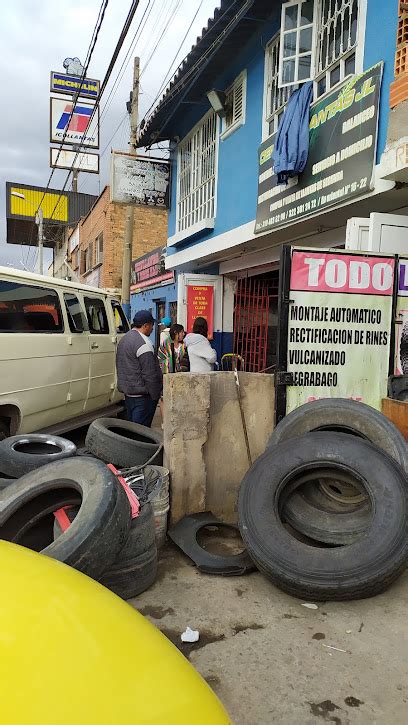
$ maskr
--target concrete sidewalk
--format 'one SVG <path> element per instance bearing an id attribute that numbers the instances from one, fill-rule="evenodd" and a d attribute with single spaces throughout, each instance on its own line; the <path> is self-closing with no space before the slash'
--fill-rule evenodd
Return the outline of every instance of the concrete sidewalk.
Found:
<path id="1" fill-rule="evenodd" d="M 200 574 L 188 559 L 169 543 L 162 553 L 157 581 L 152 588 L 130 603 L 153 622 L 172 641 L 180 648 L 215 691 L 227 709 L 235 725 L 268 725 L 275 722 L 290 725 L 321 725 L 326 722 L 342 725 L 405 725 L 408 719 L 408 574 L 404 575 L 388 592 L 373 599 L 342 603 L 319 603 L 317 610 L 307 609 L 297 600 L 279 591 L 259 573 L 229 578 Z M 180 635 L 187 625 L 200 630 L 200 641 L 193 645 L 181 645 Z"/>

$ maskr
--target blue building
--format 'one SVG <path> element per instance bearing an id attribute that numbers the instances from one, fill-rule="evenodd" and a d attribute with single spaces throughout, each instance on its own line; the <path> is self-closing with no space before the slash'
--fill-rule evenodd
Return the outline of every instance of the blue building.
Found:
<path id="1" fill-rule="evenodd" d="M 138 310 L 149 309 L 157 321 L 152 339 L 158 348 L 161 328 L 160 321 L 166 317 L 170 317 L 173 323 L 177 321 L 177 285 L 175 273 L 165 269 L 164 264 L 166 248 L 159 247 L 132 262 L 131 299 L 131 318 Z"/>
<path id="2" fill-rule="evenodd" d="M 138 143 L 143 147 L 170 140 L 172 173 L 166 269 L 177 273 L 178 318 L 187 323 L 187 291 L 189 284 L 214 287 L 214 341 L 219 354 L 233 350 L 245 358 L 247 370 L 269 370 L 275 363 L 279 271 L 282 243 L 312 247 L 357 247 L 370 225 L 370 214 L 388 213 L 408 214 L 406 188 L 399 182 L 408 180 L 408 140 L 401 126 L 408 101 L 401 102 L 401 93 L 392 92 L 401 69 L 395 65 L 399 0 L 224 0 L 179 68 L 165 94 L 145 124 Z M 307 81 L 313 82 L 309 160 L 304 173 L 277 187 L 272 157 L 278 125 L 291 94 Z"/>

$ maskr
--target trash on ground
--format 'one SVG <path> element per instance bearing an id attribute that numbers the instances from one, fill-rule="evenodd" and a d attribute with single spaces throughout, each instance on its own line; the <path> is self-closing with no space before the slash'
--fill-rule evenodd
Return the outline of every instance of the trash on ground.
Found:
<path id="1" fill-rule="evenodd" d="M 194 630 L 187 626 L 185 631 L 181 634 L 181 641 L 183 642 L 194 643 L 198 641 L 200 636 L 198 630 Z"/>

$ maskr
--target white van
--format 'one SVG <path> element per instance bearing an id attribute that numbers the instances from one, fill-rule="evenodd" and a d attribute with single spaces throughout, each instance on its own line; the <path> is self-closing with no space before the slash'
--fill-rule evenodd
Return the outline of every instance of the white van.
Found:
<path id="1" fill-rule="evenodd" d="M 117 342 L 130 327 L 118 300 L 101 289 L 11 269 L 0 266 L 0 438 L 22 432 L 44 431 L 58 433 L 86 424 L 99 415 L 111 415 L 120 411 L 122 396 L 117 392 L 115 357 Z"/>

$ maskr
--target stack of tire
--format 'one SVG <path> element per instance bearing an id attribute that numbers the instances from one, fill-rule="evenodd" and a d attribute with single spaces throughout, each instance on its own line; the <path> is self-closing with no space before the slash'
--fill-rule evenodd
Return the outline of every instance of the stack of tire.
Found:
<path id="1" fill-rule="evenodd" d="M 369 597 L 384 591 L 406 568 L 408 561 L 408 445 L 394 424 L 376 410 L 359 402 L 342 399 L 326 399 L 306 404 L 291 412 L 276 426 L 265 453 L 254 463 L 242 482 L 239 497 L 239 524 L 242 537 L 251 556 L 260 571 L 283 590 L 297 597 L 317 600 L 342 600 Z"/>
<path id="2" fill-rule="evenodd" d="M 123 598 L 128 599 L 136 596 L 153 584 L 157 575 L 157 553 L 153 513 L 150 504 L 142 506 L 138 516 L 132 519 L 128 497 L 118 479 L 103 462 L 93 457 L 76 455 L 76 446 L 71 442 L 59 437 L 39 434 L 13 436 L 0 442 L 0 538 L 31 548 L 71 566 L 99 581 Z M 57 527 L 54 512 L 65 507 L 73 523 L 63 532 Z"/>

